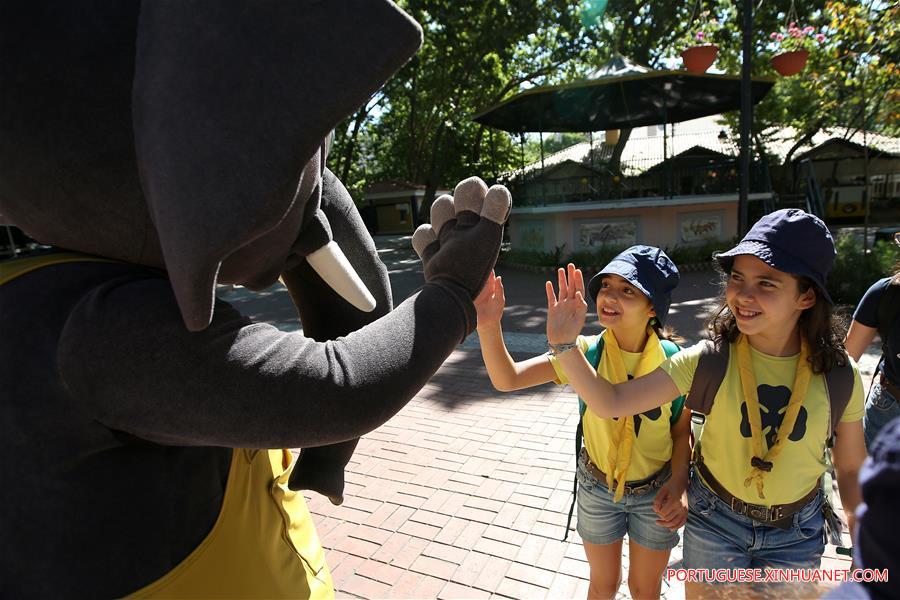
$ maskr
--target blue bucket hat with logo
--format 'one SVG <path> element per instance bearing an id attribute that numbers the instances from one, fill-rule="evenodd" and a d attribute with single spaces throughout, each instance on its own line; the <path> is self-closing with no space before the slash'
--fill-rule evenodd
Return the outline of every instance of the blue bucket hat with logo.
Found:
<path id="1" fill-rule="evenodd" d="M 664 325 L 671 302 L 671 293 L 678 284 L 680 277 L 676 264 L 659 248 L 643 245 L 635 245 L 618 254 L 597 274 L 588 283 L 588 293 L 595 302 L 604 276 L 612 274 L 619 275 L 649 298 L 660 323 Z"/>
<path id="2" fill-rule="evenodd" d="M 821 296 L 832 305 L 833 301 L 826 290 L 826 279 L 835 259 L 836 251 L 831 233 L 821 219 L 800 209 L 791 208 L 774 211 L 758 220 L 737 246 L 728 251 L 716 255 L 715 259 L 725 272 L 729 272 L 737 255 L 752 255 L 775 269 L 792 275 L 807 277 L 816 285 Z"/>

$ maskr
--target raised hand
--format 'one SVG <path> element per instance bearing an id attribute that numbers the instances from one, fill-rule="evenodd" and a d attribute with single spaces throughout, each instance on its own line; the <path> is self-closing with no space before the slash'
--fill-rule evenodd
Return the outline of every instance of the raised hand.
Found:
<path id="1" fill-rule="evenodd" d="M 480 294 L 475 298 L 474 303 L 477 315 L 477 327 L 480 329 L 485 327 L 496 326 L 500 323 L 505 305 L 505 295 L 501 277 L 496 276 L 492 270 Z"/>
<path id="2" fill-rule="evenodd" d="M 587 305 L 584 299 L 585 288 L 583 275 L 580 269 L 576 269 L 573 263 L 569 263 L 566 270 L 558 268 L 558 275 L 559 297 L 554 292 L 553 283 L 546 281 L 546 288 L 548 305 L 547 326 L 547 334 L 548 342 L 552 344 L 573 343 L 584 326 L 587 310 Z"/>
<path id="3" fill-rule="evenodd" d="M 423 262 L 425 279 L 429 282 L 450 281 L 460 285 L 474 299 L 481 290 L 493 267 L 499 252 L 503 225 L 509 213 L 511 202 L 510 192 L 503 186 L 496 185 L 489 188 L 480 178 L 472 177 L 461 182 L 457 185 L 453 196 L 442 195 L 433 204 L 431 210 L 431 224 L 421 225 L 413 235 L 412 245 Z"/>

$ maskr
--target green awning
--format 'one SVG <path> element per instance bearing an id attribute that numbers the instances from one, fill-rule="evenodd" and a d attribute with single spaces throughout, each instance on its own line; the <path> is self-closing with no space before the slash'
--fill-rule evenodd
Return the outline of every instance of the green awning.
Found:
<path id="1" fill-rule="evenodd" d="M 606 76 L 561 85 L 533 88 L 505 100 L 475 115 L 472 120 L 485 125 L 514 133 L 533 131 L 556 132 L 589 132 L 679 122 L 740 109 L 740 76 L 694 73 L 683 71 L 651 70 L 646 72 Z M 775 84 L 771 78 L 753 78 L 751 86 L 753 104 L 758 103 Z"/>

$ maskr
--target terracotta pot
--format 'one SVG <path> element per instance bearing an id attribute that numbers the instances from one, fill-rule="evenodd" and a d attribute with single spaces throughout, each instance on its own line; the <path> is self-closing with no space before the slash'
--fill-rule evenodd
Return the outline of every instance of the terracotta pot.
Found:
<path id="1" fill-rule="evenodd" d="M 715 60 L 718 50 L 717 45 L 702 45 L 688 48 L 681 52 L 681 56 L 686 70 L 695 73 L 702 73 L 706 72 Z"/>
<path id="2" fill-rule="evenodd" d="M 798 50 L 780 54 L 775 56 L 771 59 L 772 66 L 777 72 L 783 76 L 792 76 L 797 74 L 803 70 L 807 62 L 809 53 L 807 50 Z"/>

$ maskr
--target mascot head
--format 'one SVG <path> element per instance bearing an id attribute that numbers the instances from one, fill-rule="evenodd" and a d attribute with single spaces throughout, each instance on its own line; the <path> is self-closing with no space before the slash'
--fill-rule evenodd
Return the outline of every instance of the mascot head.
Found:
<path id="1" fill-rule="evenodd" d="M 196 332 L 211 322 L 216 282 L 235 283 L 258 289 L 271 285 L 284 270 L 305 259 L 340 293 L 358 308 L 372 310 L 372 298 L 331 239 L 330 225 L 319 207 L 328 133 L 370 97 L 415 52 L 421 42 L 421 28 L 388 0 L 263 2 L 205 0 L 170 2 L 125 1 L 92 5 L 26 1 L 3 22 L 4 58 L 0 63 L 0 80 L 11 83 L 0 95 L 0 213 L 37 240 L 60 247 L 166 270 L 187 328 Z"/>

